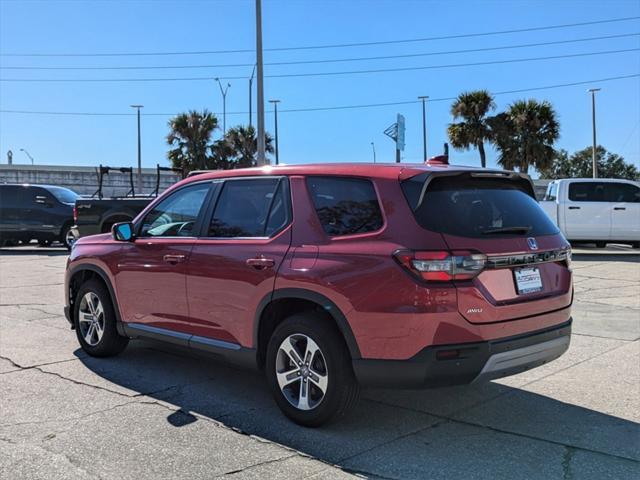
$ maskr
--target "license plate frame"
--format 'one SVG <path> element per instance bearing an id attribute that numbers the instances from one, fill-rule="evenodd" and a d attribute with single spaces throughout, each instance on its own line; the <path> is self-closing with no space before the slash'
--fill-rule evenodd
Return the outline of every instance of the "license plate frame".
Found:
<path id="1" fill-rule="evenodd" d="M 514 270 L 514 281 L 517 293 L 520 295 L 524 295 L 528 294 L 537 293 L 543 290 L 542 278 L 540 274 L 540 269 L 537 267 L 525 267 Z"/>

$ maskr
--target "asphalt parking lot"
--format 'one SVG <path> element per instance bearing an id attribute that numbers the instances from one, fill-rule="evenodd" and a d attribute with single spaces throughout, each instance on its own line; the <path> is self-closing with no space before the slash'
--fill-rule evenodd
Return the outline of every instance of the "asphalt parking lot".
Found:
<path id="1" fill-rule="evenodd" d="M 357 409 L 344 421 L 319 429 L 304 429 L 287 421 L 276 407 L 261 376 L 237 370 L 157 344 L 133 342 L 121 357 L 93 360 L 82 353 L 63 316 L 63 276 L 66 254 L 62 249 L 20 248 L 0 250 L 0 479 L 41 479 L 280 478 L 346 478 L 355 475 L 368 478 L 516 478 L 571 479 L 640 478 L 640 255 L 627 249 L 578 250 L 574 258 L 575 287 L 574 328 L 570 350 L 556 362 L 523 374 L 483 385 L 419 391 L 366 390 Z"/>

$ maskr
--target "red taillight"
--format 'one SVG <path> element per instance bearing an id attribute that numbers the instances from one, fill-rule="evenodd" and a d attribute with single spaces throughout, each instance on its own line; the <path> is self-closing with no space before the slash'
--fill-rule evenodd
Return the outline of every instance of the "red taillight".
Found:
<path id="1" fill-rule="evenodd" d="M 399 250 L 393 254 L 398 263 L 415 276 L 423 280 L 430 281 L 440 281 L 461 280 L 470 279 L 476 276 L 484 269 L 487 259 L 486 255 L 477 252 L 461 251 L 447 252 L 449 251 L 419 251 Z"/>
<path id="2" fill-rule="evenodd" d="M 77 224 L 77 209 L 75 205 L 73 208 L 73 219 L 75 224 Z"/>

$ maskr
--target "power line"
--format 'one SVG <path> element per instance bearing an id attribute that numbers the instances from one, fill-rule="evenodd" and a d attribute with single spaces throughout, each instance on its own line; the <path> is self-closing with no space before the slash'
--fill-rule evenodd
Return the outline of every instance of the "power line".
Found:
<path id="1" fill-rule="evenodd" d="M 558 84 L 494 92 L 493 95 L 501 95 L 553 89 L 628 79 L 640 77 L 640 73 L 626 75 Z M 418 104 L 420 100 L 410 100 L 407 101 L 334 106 L 285 109 L 280 109 L 278 113 L 291 113 L 357 109 Z M 84 112 L 37 111 L 18 110 L 0 110 L 0 113 L 34 115 L 86 116 L 107 116 L 111 117 L 124 116 L 133 116 L 137 114 L 133 113 Z M 453 100 L 458 97 L 452 96 L 450 97 L 430 98 L 429 103 L 448 101 Z M 177 113 L 145 113 L 141 116 L 172 116 L 177 115 Z M 249 112 L 227 112 L 227 115 L 245 115 Z"/>
<path id="2" fill-rule="evenodd" d="M 467 63 L 435 65 L 412 67 L 405 67 L 359 70 L 324 72 L 294 73 L 265 75 L 265 78 L 285 78 L 365 74 L 424 70 L 453 68 L 528 62 L 533 61 L 544 61 L 548 60 L 606 55 L 639 51 L 640 48 L 625 49 L 583 53 L 538 57 Z M 27 82 L 31 83 L 46 82 L 60 83 L 65 82 L 81 83 L 86 82 L 151 82 L 196 81 L 211 81 L 211 76 L 204 77 L 125 78 L 98 79 L 94 78 L 90 79 L 67 78 L 59 79 L 28 79 L 0 78 L 0 82 Z M 233 80 L 246 79 L 246 76 L 218 76 L 224 80 Z"/>
<path id="3" fill-rule="evenodd" d="M 267 62 L 263 65 L 276 66 L 335 63 L 379 60 L 409 58 L 429 56 L 446 55 L 515 49 L 524 48 L 565 44 L 640 36 L 640 32 L 581 38 L 574 39 L 503 46 L 456 50 L 393 55 L 328 59 L 272 62 Z M 222 64 L 153 66 L 82 66 L 78 67 L 58 66 L 0 66 L 0 70 L 144 70 L 167 69 L 195 69 L 218 68 L 253 67 L 254 63 L 235 63 L 231 64 Z"/>
<path id="4" fill-rule="evenodd" d="M 583 22 L 551 25 L 495 31 L 470 33 L 418 38 L 363 42 L 285 47 L 269 48 L 263 49 L 267 51 L 290 51 L 356 47 L 401 44 L 454 39 L 479 37 L 508 34 L 538 31 L 559 29 L 639 20 L 640 16 L 636 16 Z M 161 52 L 122 52 L 100 53 L 2 53 L 0 56 L 7 57 L 106 57 L 129 56 L 156 56 L 189 55 L 253 53 L 255 49 L 233 49 L 231 50 L 187 51 Z"/>

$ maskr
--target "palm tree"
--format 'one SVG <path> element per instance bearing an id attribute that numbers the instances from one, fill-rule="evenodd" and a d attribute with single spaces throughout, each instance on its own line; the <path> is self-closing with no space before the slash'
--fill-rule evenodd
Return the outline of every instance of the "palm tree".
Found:
<path id="1" fill-rule="evenodd" d="M 553 145 L 559 137 L 559 124 L 556 118 L 556 114 L 551 104 L 546 101 L 541 102 L 531 99 L 517 101 L 510 105 L 507 111 L 495 117 L 493 121 L 494 141 L 500 153 L 498 162 L 503 168 L 511 170 L 517 169 L 527 174 L 529 167 L 534 167 L 539 171 L 549 168 L 555 157 L 555 152 Z"/>
<path id="2" fill-rule="evenodd" d="M 448 136 L 451 144 L 454 148 L 467 150 L 473 147 L 477 148 L 479 152 L 482 167 L 486 167 L 486 156 L 484 148 L 484 142 L 492 140 L 492 134 L 487 115 L 491 111 L 495 109 L 495 103 L 492 95 L 486 90 L 477 90 L 479 91 L 465 92 L 461 93 L 453 103 L 451 107 L 451 111 L 454 121 L 459 119 L 463 120 L 457 123 L 451 123 L 448 128 Z"/>
<path id="3" fill-rule="evenodd" d="M 256 166 L 257 144 L 257 135 L 254 126 L 243 126 L 239 125 L 228 130 L 224 139 L 226 144 L 231 149 L 234 165 L 230 168 L 242 168 Z M 265 133 L 265 149 L 267 153 L 273 153 L 272 137 L 267 133 Z"/>
<path id="4" fill-rule="evenodd" d="M 174 168 L 182 168 L 186 172 L 194 170 L 211 168 L 211 158 L 209 154 L 212 144 L 213 133 L 218 127 L 218 121 L 215 115 L 205 109 L 201 112 L 193 110 L 176 116 L 169 121 L 170 132 L 166 139 L 169 146 L 174 147 L 168 153 L 168 157 Z"/>

